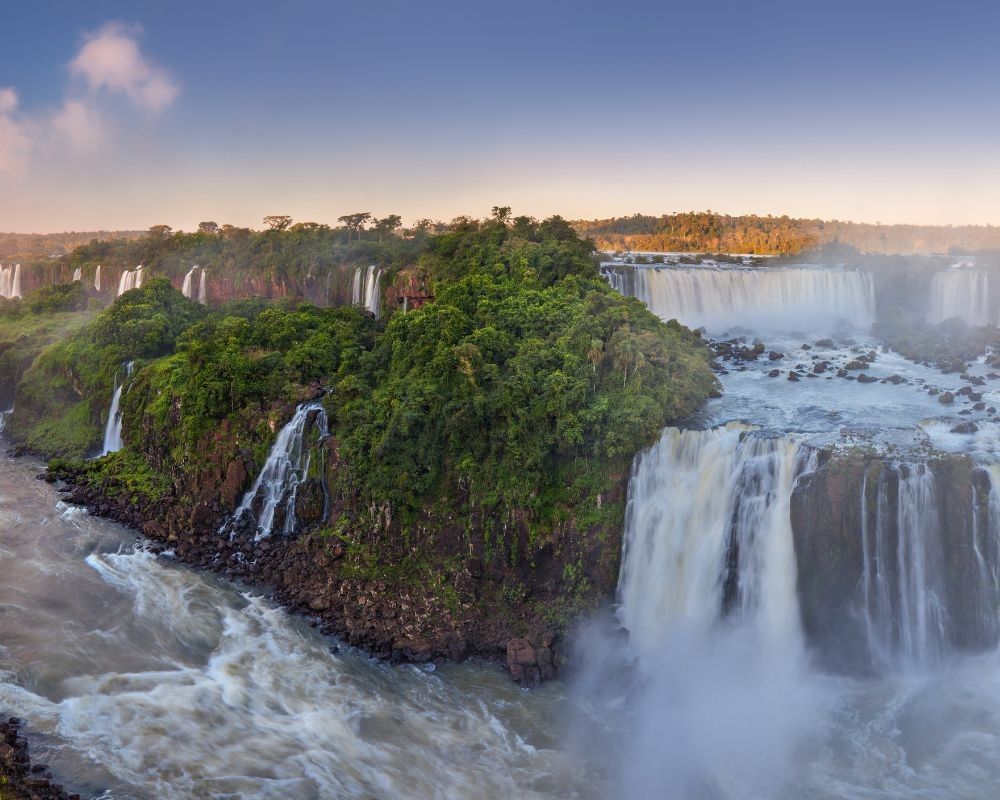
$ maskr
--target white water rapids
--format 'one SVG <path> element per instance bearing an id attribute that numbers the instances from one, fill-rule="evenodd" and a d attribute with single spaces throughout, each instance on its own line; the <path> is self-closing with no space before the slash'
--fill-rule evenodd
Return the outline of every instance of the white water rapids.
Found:
<path id="1" fill-rule="evenodd" d="M 558 744 L 561 690 L 556 684 L 531 693 L 519 691 L 499 669 L 449 664 L 432 673 L 417 667 L 390 668 L 346 647 L 333 653 L 334 642 L 260 598 L 136 548 L 134 537 L 120 527 L 59 503 L 51 487 L 33 479 L 39 465 L 0 457 L 0 713 L 24 716 L 30 721 L 34 759 L 50 764 L 59 780 L 88 796 L 110 800 L 325 800 L 329 798 L 600 798 L 600 779 Z"/>

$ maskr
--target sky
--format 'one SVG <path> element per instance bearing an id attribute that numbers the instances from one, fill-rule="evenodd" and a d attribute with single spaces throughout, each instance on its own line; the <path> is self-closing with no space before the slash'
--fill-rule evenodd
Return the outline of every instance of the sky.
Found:
<path id="1" fill-rule="evenodd" d="M 582 218 L 706 209 L 887 223 L 1000 224 L 1000 5 L 975 2 L 671 2 L 544 2 L 319 2 L 190 2 L 33 0 L 4 8 L 0 38 L 0 231 L 138 229 L 161 223 L 190 231 L 203 219 L 258 228 L 269 213 L 329 224 L 347 212 L 400 213 L 406 221 L 487 215 L 493 205 L 511 205 L 517 214 Z"/>

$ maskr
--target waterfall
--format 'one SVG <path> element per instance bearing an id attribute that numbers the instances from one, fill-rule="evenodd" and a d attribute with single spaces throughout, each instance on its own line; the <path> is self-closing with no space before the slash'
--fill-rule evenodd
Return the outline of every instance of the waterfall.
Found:
<path id="1" fill-rule="evenodd" d="M 122 274 L 119 283 L 117 295 L 119 297 L 126 292 L 135 289 L 141 288 L 143 283 L 143 266 L 141 265 L 133 270 L 125 270 Z"/>
<path id="2" fill-rule="evenodd" d="M 238 521 L 246 513 L 253 514 L 252 507 L 261 493 L 263 504 L 260 511 L 256 516 L 258 540 L 273 533 L 276 511 L 284 501 L 285 507 L 284 521 L 280 531 L 286 534 L 293 533 L 296 525 L 295 506 L 298 490 L 308 477 L 311 461 L 311 446 L 325 438 L 328 433 L 328 419 L 322 403 L 315 401 L 300 405 L 291 419 L 280 431 L 259 474 L 234 513 L 234 519 Z M 312 442 L 307 440 L 307 434 L 314 434 L 315 438 Z"/>
<path id="3" fill-rule="evenodd" d="M 688 268 L 648 268 L 634 268 L 632 294 L 645 302 L 654 313 L 666 320 L 674 318 L 687 325 L 722 329 L 738 323 L 761 331 L 781 328 L 828 329 L 832 326 L 845 325 L 856 328 L 868 327 L 875 319 L 874 285 L 871 276 L 864 272 L 819 268 L 767 268 L 751 269 L 696 267 Z M 615 288 L 627 287 L 625 275 L 611 268 L 605 268 L 604 275 Z"/>
<path id="4" fill-rule="evenodd" d="M 352 284 L 352 304 L 362 306 L 376 317 L 376 319 L 380 318 L 381 302 L 381 291 L 380 287 L 383 270 L 374 265 L 370 265 L 366 268 L 356 267 Z"/>
<path id="5" fill-rule="evenodd" d="M 637 458 L 630 481 L 619 589 L 619 615 L 641 660 L 652 660 L 670 631 L 679 627 L 707 632 L 725 616 L 734 615 L 752 624 L 767 639 L 781 642 L 800 641 L 795 560 L 788 504 L 797 475 L 812 468 L 809 454 L 794 439 L 759 435 L 739 423 L 708 431 L 682 431 L 668 427 L 655 447 Z"/>
<path id="6" fill-rule="evenodd" d="M 867 472 L 862 491 L 862 518 L 863 596 L 865 629 L 870 655 L 880 670 L 899 668 L 924 668 L 938 664 L 949 647 L 949 623 L 942 565 L 944 557 L 939 513 L 933 472 L 923 463 L 892 463 L 883 465 L 876 480 L 874 510 L 868 507 Z"/>
<path id="7" fill-rule="evenodd" d="M 82 281 L 82 268 L 78 267 L 74 271 L 72 279 L 72 282 Z"/>
<path id="8" fill-rule="evenodd" d="M 200 277 L 198 295 L 198 302 L 203 305 L 207 305 L 207 269 L 202 267 Z"/>
<path id="9" fill-rule="evenodd" d="M 100 292 L 101 290 L 101 280 L 102 266 L 99 264 L 96 269 L 95 274 L 94 285 L 95 291 Z"/>
<path id="10" fill-rule="evenodd" d="M 193 292 L 192 285 L 193 273 L 197 268 L 197 264 L 188 271 L 184 277 L 182 284 L 181 292 L 185 298 L 193 299 Z"/>
<path id="11" fill-rule="evenodd" d="M 0 268 L 0 296 L 7 299 L 22 298 L 21 281 L 21 264 Z"/>
<path id="12" fill-rule="evenodd" d="M 5 428 L 6 422 L 7 417 L 12 414 L 14 409 L 12 408 L 5 411 L 0 411 L 0 437 L 1 439 Z"/>
<path id="13" fill-rule="evenodd" d="M 130 361 L 125 366 L 126 374 L 120 383 L 116 375 L 112 399 L 106 424 L 101 456 L 121 450 L 123 446 L 122 433 L 122 414 L 120 408 L 120 400 L 126 380 L 133 373 L 134 363 Z"/>
<path id="14" fill-rule="evenodd" d="M 996 322 L 989 312 L 989 282 L 987 273 L 964 269 L 951 269 L 934 274 L 931 283 L 927 316 L 930 323 L 937 323 L 952 317 L 960 317 L 971 325 L 984 325 Z"/>

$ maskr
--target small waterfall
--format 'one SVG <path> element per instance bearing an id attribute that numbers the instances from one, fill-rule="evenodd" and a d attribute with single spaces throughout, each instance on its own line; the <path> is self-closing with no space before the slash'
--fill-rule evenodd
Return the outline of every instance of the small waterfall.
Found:
<path id="1" fill-rule="evenodd" d="M 198 295 L 198 302 L 203 305 L 207 305 L 207 269 L 202 267 L 200 277 Z"/>
<path id="2" fill-rule="evenodd" d="M 283 502 L 285 511 L 281 533 L 292 534 L 296 527 L 295 506 L 298 489 L 307 480 L 311 463 L 311 446 L 321 441 L 328 435 L 328 419 L 322 403 L 317 401 L 300 405 L 291 419 L 280 431 L 270 450 L 264 465 L 251 487 L 244 496 L 233 517 L 237 522 L 246 514 L 253 514 L 253 507 L 261 495 L 261 510 L 256 516 L 258 540 L 273 533 L 276 512 Z M 315 438 L 311 441 L 307 440 L 310 433 Z"/>
<path id="3" fill-rule="evenodd" d="M 922 669 L 938 664 L 949 648 L 949 617 L 942 565 L 944 560 L 940 514 L 937 506 L 934 474 L 925 463 L 889 463 L 879 471 L 874 492 L 875 508 L 869 508 L 868 473 L 862 488 L 862 534 L 864 623 L 870 654 L 878 669 Z"/>
<path id="4" fill-rule="evenodd" d="M 74 271 L 72 279 L 72 282 L 82 281 L 82 268 L 78 267 Z"/>
<path id="5" fill-rule="evenodd" d="M 800 639 L 796 590 L 796 566 L 788 504 L 797 476 L 812 469 L 811 454 L 792 439 L 754 434 L 747 426 L 734 424 L 708 431 L 665 430 L 658 444 L 636 459 L 630 483 L 619 590 L 620 617 L 641 660 L 654 659 L 666 635 L 679 627 L 708 632 L 724 617 L 733 615 L 752 624 L 769 641 L 797 643 Z"/>
<path id="6" fill-rule="evenodd" d="M 195 271 L 198 267 L 195 265 L 188 271 L 184 277 L 182 284 L 181 292 L 185 298 L 193 299 L 193 289 L 192 285 L 193 275 Z"/>
<path id="7" fill-rule="evenodd" d="M 687 268 L 670 267 L 663 268 L 639 267 L 634 269 L 632 291 L 623 291 L 644 301 L 651 310 L 663 319 L 675 319 L 687 325 L 723 329 L 737 323 L 760 330 L 772 330 L 776 328 L 827 329 L 840 325 L 856 328 L 868 327 L 875 319 L 874 285 L 871 276 L 864 272 L 821 268 L 766 268 L 752 269 L 697 267 Z M 608 266 L 603 272 L 611 285 L 620 290 L 617 281 L 627 290 L 625 275 Z"/>
<path id="8" fill-rule="evenodd" d="M 101 286 L 102 266 L 99 264 L 96 269 L 95 274 L 94 285 L 95 291 L 100 292 L 101 290 Z"/>
<path id="9" fill-rule="evenodd" d="M 125 270 L 122 274 L 119 283 L 117 295 L 119 297 L 126 292 L 135 289 L 141 288 L 143 283 L 143 266 L 141 265 L 133 270 Z"/>
<path id="10" fill-rule="evenodd" d="M 7 299 L 22 298 L 21 281 L 21 264 L 0 268 L 0 296 Z"/>
<path id="11" fill-rule="evenodd" d="M 935 324 L 951 317 L 960 317 L 971 325 L 987 325 L 995 322 L 989 311 L 989 281 L 987 273 L 966 269 L 951 269 L 934 274 L 931 283 L 927 316 L 929 322 Z"/>
<path id="12" fill-rule="evenodd" d="M 376 319 L 380 318 L 381 302 L 381 281 L 383 270 L 374 265 L 370 265 L 366 268 L 356 267 L 352 284 L 352 304 L 362 306 L 376 317 Z"/>
<path id="13" fill-rule="evenodd" d="M 125 366 L 126 374 L 120 383 L 116 377 L 112 399 L 106 424 L 101 456 L 121 450 L 123 446 L 122 433 L 122 414 L 120 408 L 120 401 L 123 389 L 128 377 L 132 374 L 135 362 L 128 362 Z"/>
<path id="14" fill-rule="evenodd" d="M 984 470 L 989 483 L 985 498 L 981 498 L 981 490 L 975 481 L 973 487 L 972 547 L 977 570 L 977 638 L 984 642 L 996 642 L 1000 636 L 1000 464 L 993 464 Z"/>
<path id="15" fill-rule="evenodd" d="M 0 438 L 2 438 L 6 423 L 6 420 L 9 415 L 13 413 L 14 409 L 11 408 L 5 411 L 0 411 Z"/>

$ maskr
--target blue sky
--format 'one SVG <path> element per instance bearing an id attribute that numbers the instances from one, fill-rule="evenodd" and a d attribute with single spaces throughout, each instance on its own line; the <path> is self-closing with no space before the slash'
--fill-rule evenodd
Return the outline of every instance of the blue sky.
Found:
<path id="1" fill-rule="evenodd" d="M 459 214 L 485 215 L 494 204 L 512 205 L 518 213 L 580 217 L 706 209 L 890 222 L 1000 223 L 1000 149 L 997 145 L 1000 12 L 986 3 L 514 2 L 501 3 L 107 2 L 18 4 L 4 10 L 0 71 L 0 231 L 143 227 L 162 222 L 189 229 L 203 219 L 257 226 L 265 213 L 288 213 L 301 220 L 327 221 L 354 210 L 447 219 Z"/>

